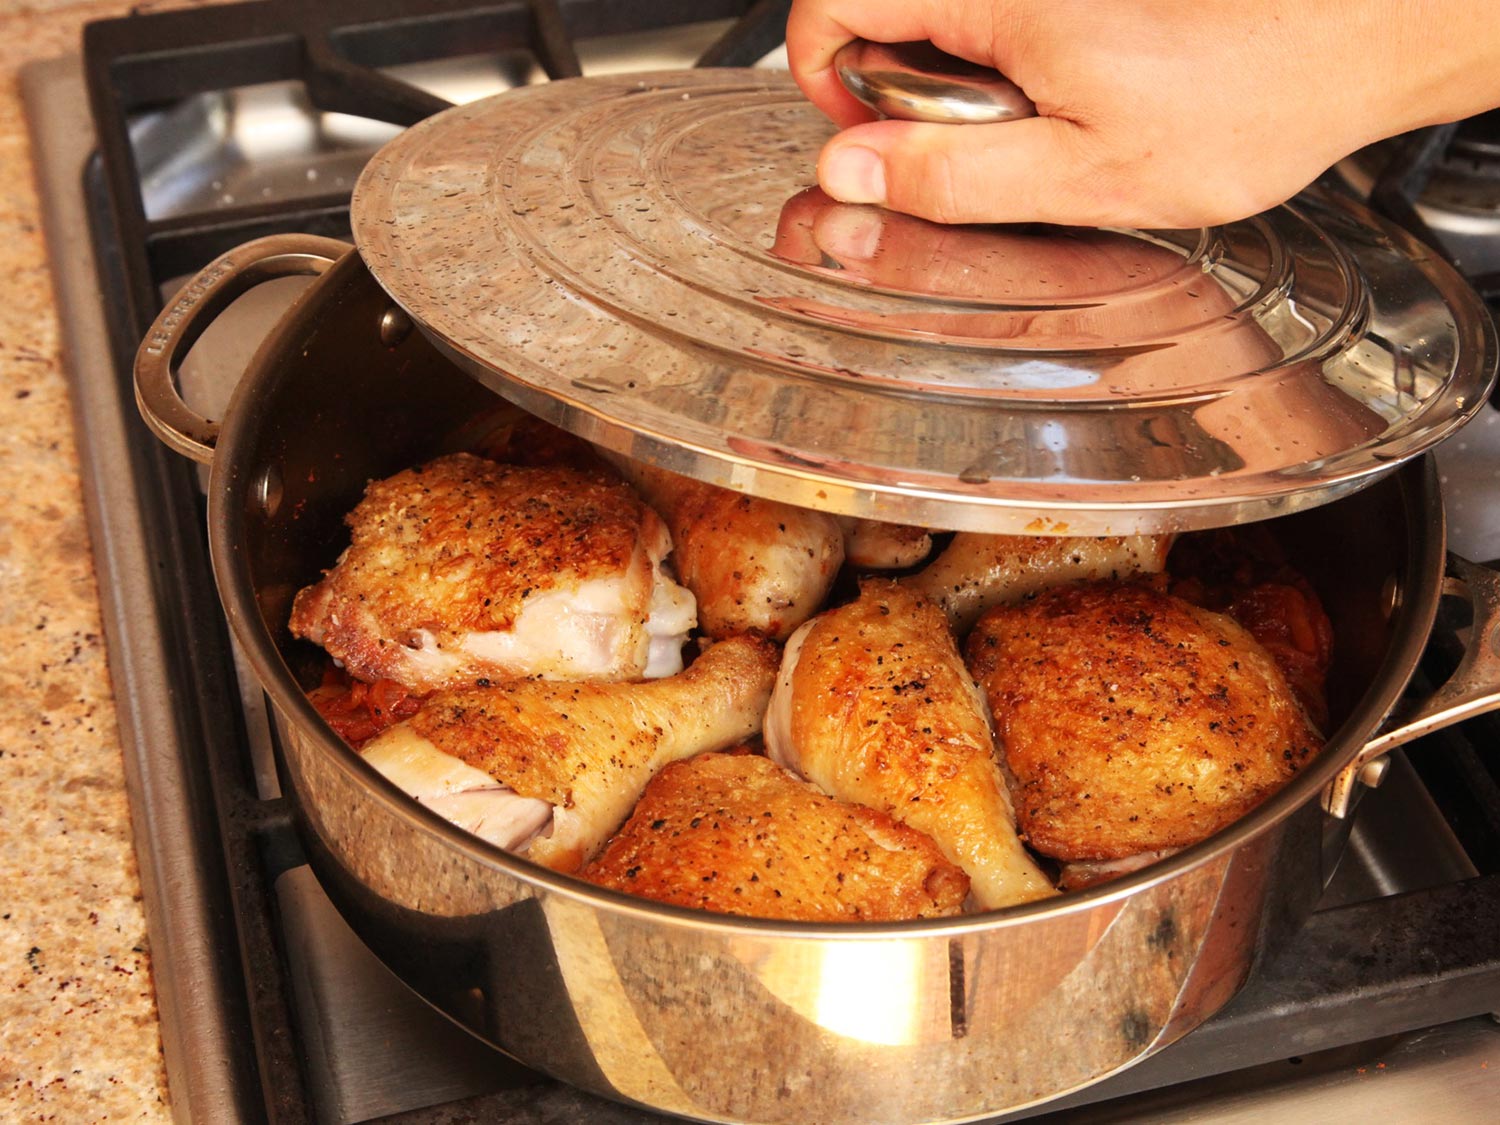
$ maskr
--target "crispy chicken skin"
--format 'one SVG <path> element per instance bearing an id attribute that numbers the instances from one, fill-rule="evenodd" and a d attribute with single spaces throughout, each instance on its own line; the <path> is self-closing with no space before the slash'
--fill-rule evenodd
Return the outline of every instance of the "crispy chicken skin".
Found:
<path id="1" fill-rule="evenodd" d="M 466 454 L 454 454 L 372 484 L 348 518 L 352 543 L 321 581 L 297 594 L 290 622 L 291 632 L 320 644 L 360 680 L 392 679 L 418 692 L 506 676 L 537 675 L 561 679 L 620 679 L 669 674 L 681 668 L 681 646 L 694 621 L 691 594 L 662 573 L 659 564 L 671 548 L 663 522 L 623 483 L 606 475 L 565 469 L 504 466 Z"/>
<path id="2" fill-rule="evenodd" d="M 788 644 L 766 722 L 765 735 L 770 756 L 834 796 L 874 807 L 933 837 L 947 857 L 967 871 L 977 905 L 987 910 L 1052 894 L 1054 889 L 1018 840 L 982 701 L 962 661 L 941 609 L 890 580 L 872 579 L 863 582 L 859 599 L 811 620 Z"/>
<path id="3" fill-rule="evenodd" d="M 516 848 L 537 862 L 560 871 L 574 871 L 622 824 L 653 774 L 667 763 L 702 752 L 725 749 L 759 732 L 780 654 L 775 644 L 761 638 L 739 637 L 719 642 L 676 676 L 638 683 L 573 683 L 520 679 L 488 687 L 435 694 L 416 715 L 373 739 L 363 750 L 365 758 L 420 801 L 465 792 L 453 760 L 471 769 L 469 785 L 483 790 L 491 778 L 507 801 L 503 816 L 532 815 L 509 799 L 514 795 L 550 806 L 550 827 L 537 835 L 500 832 Z"/>
<path id="4" fill-rule="evenodd" d="M 907 586 L 943 607 L 956 634 L 963 637 L 985 609 L 997 604 L 1011 604 L 1041 589 L 1070 582 L 1126 577 L 1139 573 L 1161 573 L 1172 544 L 1172 536 L 1084 537 L 1036 537 L 959 532 L 941 554 L 919 572 L 902 580 Z"/>
<path id="5" fill-rule="evenodd" d="M 627 824 L 579 875 L 586 881 L 674 905 L 747 916 L 829 922 L 901 920 L 960 914 L 970 880 L 944 857 L 931 838 L 875 810 L 830 798 L 762 756 L 745 753 L 710 753 L 668 765 L 652 780 Z"/>
<path id="6" fill-rule="evenodd" d="M 1322 743 L 1271 657 L 1234 621 L 1161 592 L 1145 582 L 1107 582 L 1058 587 L 1020 605 L 992 608 L 980 620 L 967 642 L 967 662 L 988 698 L 1002 755 L 1010 775 L 1018 822 L 1034 849 L 1062 860 L 1109 860 L 1196 843 L 1239 817 L 1296 774 Z"/>
<path id="7" fill-rule="evenodd" d="M 696 597 L 699 625 L 707 636 L 717 638 L 754 631 L 781 641 L 822 606 L 844 560 L 844 530 L 835 516 L 743 494 L 647 465 L 610 455 L 613 464 L 666 520 L 674 546 L 672 562 L 680 579 Z"/>

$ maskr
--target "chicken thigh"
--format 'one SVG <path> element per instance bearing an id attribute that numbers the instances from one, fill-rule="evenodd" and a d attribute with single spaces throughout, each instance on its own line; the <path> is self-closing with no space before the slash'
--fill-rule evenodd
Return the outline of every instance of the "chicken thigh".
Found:
<path id="1" fill-rule="evenodd" d="M 931 838 L 873 809 L 832 799 L 762 756 L 745 753 L 704 754 L 666 766 L 651 782 L 627 824 L 579 875 L 597 884 L 674 905 L 749 916 L 818 921 L 882 921 L 960 914 L 970 885 L 967 876 L 944 857 Z"/>
<path id="2" fill-rule="evenodd" d="M 940 608 L 890 580 L 866 580 L 856 602 L 824 613 L 807 624 L 789 641 L 766 722 L 765 738 L 770 756 L 834 796 L 873 807 L 931 836 L 949 859 L 967 871 L 976 902 L 986 910 L 1053 894 L 1052 886 L 1019 841 L 982 701 L 965 668 Z"/>
<path id="3" fill-rule="evenodd" d="M 290 622 L 291 632 L 321 645 L 359 680 L 392 679 L 417 692 L 513 676 L 538 675 L 560 679 L 620 679 L 671 674 L 681 668 L 681 647 L 695 620 L 692 595 L 664 573 L 660 564 L 672 546 L 663 522 L 624 483 L 600 473 L 500 465 L 468 454 L 454 454 L 372 484 L 348 518 L 352 543 L 321 581 L 297 594 Z"/>
<path id="4" fill-rule="evenodd" d="M 364 747 L 364 758 L 402 789 L 480 835 L 559 871 L 575 871 L 622 824 L 653 774 L 668 762 L 737 744 L 759 731 L 775 675 L 779 651 L 771 641 L 745 636 L 720 641 L 675 677 L 639 683 L 571 683 L 521 679 L 490 687 L 438 693 L 412 718 L 385 731 Z"/>
<path id="5" fill-rule="evenodd" d="M 1101 582 L 1054 588 L 1023 604 L 991 609 L 981 618 L 967 642 L 967 660 L 991 707 L 1001 753 L 1010 773 L 1018 821 L 1034 849 L 1069 862 L 1109 860 L 1182 847 L 1202 839 L 1241 816 L 1293 776 L 1315 753 L 1322 742 L 1271 657 L 1245 630 L 1228 617 L 1192 605 L 1141 582 Z"/>
<path id="6" fill-rule="evenodd" d="M 716 638 L 753 631 L 781 640 L 820 609 L 844 559 L 844 532 L 836 516 L 738 493 L 637 462 L 611 456 L 612 463 L 668 522 L 674 546 L 672 561 L 680 579 L 696 597 L 699 626 L 706 635 Z"/>
<path id="7" fill-rule="evenodd" d="M 1012 603 L 1049 586 L 1093 579 L 1120 578 L 1139 573 L 1161 573 L 1172 543 L 1172 536 L 1084 537 L 1035 537 L 959 532 L 940 555 L 919 572 L 902 580 L 908 587 L 943 607 L 956 634 L 962 637 L 987 607 Z"/>

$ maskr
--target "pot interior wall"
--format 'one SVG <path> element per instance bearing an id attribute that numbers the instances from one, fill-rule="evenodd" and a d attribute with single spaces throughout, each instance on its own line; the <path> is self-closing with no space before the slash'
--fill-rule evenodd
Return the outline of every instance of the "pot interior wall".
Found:
<path id="1" fill-rule="evenodd" d="M 349 540 L 343 520 L 370 482 L 461 446 L 462 432 L 501 406 L 496 396 L 459 372 L 412 329 L 390 346 L 382 341 L 381 318 L 402 316 L 364 270 L 356 254 L 350 254 L 306 294 L 315 316 L 299 305 L 258 355 L 230 413 L 244 417 L 239 432 L 249 445 L 232 459 L 244 478 L 232 482 L 229 520 L 242 519 L 249 579 L 265 627 L 304 687 L 315 684 L 325 660 L 320 651 L 291 637 L 286 627 L 294 594 L 334 562 Z"/>

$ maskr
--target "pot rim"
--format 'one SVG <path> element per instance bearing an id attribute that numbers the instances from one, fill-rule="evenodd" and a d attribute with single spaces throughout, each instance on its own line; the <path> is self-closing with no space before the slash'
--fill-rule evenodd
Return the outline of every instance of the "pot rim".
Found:
<path id="1" fill-rule="evenodd" d="M 1356 757 L 1400 697 L 1423 652 L 1437 612 L 1445 562 L 1445 527 L 1438 476 L 1429 455 L 1397 469 L 1408 518 L 1405 523 L 1407 568 L 1392 617 L 1393 640 L 1371 684 L 1313 762 L 1267 800 L 1222 831 L 1171 856 L 1095 888 L 979 914 L 898 922 L 838 923 L 752 918 L 672 906 L 600 887 L 542 867 L 481 840 L 418 803 L 372 767 L 326 725 L 296 681 L 261 618 L 244 551 L 243 489 L 255 475 L 239 462 L 249 456 L 255 412 L 246 406 L 296 366 L 275 361 L 288 347 L 296 349 L 317 326 L 322 308 L 365 264 L 356 251 L 345 256 L 312 283 L 261 344 L 242 377 L 227 408 L 210 473 L 208 493 L 208 536 L 216 584 L 233 633 L 278 712 L 306 732 L 346 775 L 352 775 L 386 810 L 482 865 L 531 888 L 586 903 L 622 916 L 651 917 L 670 927 L 706 927 L 722 933 L 779 934 L 799 939 L 882 940 L 904 937 L 937 937 L 1012 927 L 1095 908 L 1176 879 L 1238 849 L 1315 800 L 1336 775 Z"/>

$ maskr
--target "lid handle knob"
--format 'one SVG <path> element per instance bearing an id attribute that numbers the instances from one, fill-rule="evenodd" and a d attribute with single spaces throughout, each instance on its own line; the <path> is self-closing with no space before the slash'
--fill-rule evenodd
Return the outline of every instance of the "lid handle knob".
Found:
<path id="1" fill-rule="evenodd" d="M 947 124 L 981 124 L 1002 122 L 1036 116 L 1036 107 L 1020 88 L 999 72 L 944 53 L 929 42 L 920 41 L 889 44 L 857 39 L 843 46 L 834 57 L 835 70 L 846 88 L 860 101 L 888 118 Z"/>

